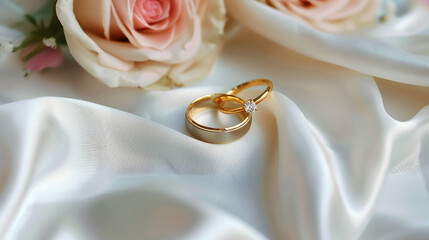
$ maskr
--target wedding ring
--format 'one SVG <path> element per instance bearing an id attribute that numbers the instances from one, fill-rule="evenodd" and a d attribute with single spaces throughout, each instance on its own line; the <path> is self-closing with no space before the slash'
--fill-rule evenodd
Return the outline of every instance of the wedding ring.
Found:
<path id="1" fill-rule="evenodd" d="M 249 88 L 262 85 L 266 85 L 267 87 L 260 95 L 253 99 L 250 99 L 246 101 L 243 105 L 243 106 L 235 108 L 226 108 L 224 105 L 225 102 L 223 101 L 219 104 L 219 108 L 222 112 L 227 113 L 234 113 L 245 112 L 250 113 L 257 109 L 256 105 L 260 103 L 262 101 L 269 95 L 273 88 L 273 85 L 271 81 L 267 79 L 255 79 L 238 85 L 226 92 L 226 94 L 231 95 L 236 95 L 241 92 Z"/>
<path id="2" fill-rule="evenodd" d="M 231 127 L 221 128 L 216 128 L 205 126 L 201 124 L 196 122 L 193 118 L 195 115 L 202 111 L 210 109 L 218 109 L 219 105 L 224 102 L 231 101 L 236 102 L 242 105 L 245 101 L 238 97 L 232 95 L 224 94 L 212 94 L 200 97 L 191 102 L 187 109 L 186 114 L 186 125 L 187 129 L 191 135 L 200 140 L 211 143 L 226 143 L 231 142 L 237 140 L 243 136 L 247 133 L 251 125 L 252 117 L 251 113 L 243 111 L 236 113 L 242 118 L 241 122 Z"/>

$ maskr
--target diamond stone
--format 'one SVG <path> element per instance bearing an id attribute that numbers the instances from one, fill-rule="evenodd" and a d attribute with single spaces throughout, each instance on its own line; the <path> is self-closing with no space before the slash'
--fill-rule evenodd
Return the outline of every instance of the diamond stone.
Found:
<path id="1" fill-rule="evenodd" d="M 252 100 L 247 100 L 243 105 L 245 111 L 249 114 L 256 110 L 257 109 L 256 106 L 255 102 Z"/>

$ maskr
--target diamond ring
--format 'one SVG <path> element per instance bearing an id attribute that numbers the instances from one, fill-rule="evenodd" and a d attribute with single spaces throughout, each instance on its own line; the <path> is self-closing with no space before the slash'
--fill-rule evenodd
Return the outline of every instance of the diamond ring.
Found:
<path id="1" fill-rule="evenodd" d="M 231 95 L 236 95 L 241 92 L 249 88 L 262 85 L 266 85 L 267 87 L 266 88 L 260 95 L 253 99 L 250 99 L 244 103 L 241 107 L 232 108 L 228 108 L 224 106 L 225 102 L 221 102 L 219 105 L 220 112 L 221 111 L 225 113 L 236 113 L 246 111 L 244 112 L 250 113 L 258 109 L 256 108 L 258 107 L 255 106 L 265 99 L 269 95 L 273 88 L 273 85 L 271 81 L 267 79 L 256 79 L 241 84 L 236 86 L 228 91 L 227 92 L 226 94 Z"/>

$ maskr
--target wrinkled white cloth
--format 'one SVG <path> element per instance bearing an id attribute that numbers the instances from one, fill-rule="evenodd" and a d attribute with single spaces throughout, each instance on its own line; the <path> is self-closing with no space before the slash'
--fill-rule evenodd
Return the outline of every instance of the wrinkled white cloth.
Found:
<path id="1" fill-rule="evenodd" d="M 109 89 L 90 77 L 70 58 L 58 69 L 32 75 L 28 80 L 22 77 L 22 66 L 16 56 L 1 55 L 0 65 L 0 239 L 11 240 L 20 239 L 53 240 L 76 239 L 235 239 L 359 239 L 364 240 L 429 239 L 429 88 L 407 85 L 379 79 L 303 56 L 237 25 L 230 27 L 224 48 L 210 76 L 192 86 L 168 91 L 145 92 L 140 89 Z M 237 142 L 218 145 L 201 142 L 189 136 L 184 125 L 184 116 L 187 105 L 195 98 L 205 94 L 225 91 L 239 83 L 261 77 L 272 79 L 275 92 L 259 106 L 248 134 Z"/>
<path id="2" fill-rule="evenodd" d="M 380 24 L 353 34 L 337 34 L 319 31 L 304 23 L 292 17 L 254 0 L 235 0 L 226 2 L 229 14 L 246 26 L 259 34 L 297 52 L 316 59 L 345 67 L 370 75 L 403 83 L 429 87 L 429 24 L 429 7 L 425 7 L 421 0 L 410 0 L 410 9 L 401 16 L 384 24 Z M 401 6 L 401 0 L 391 0 Z"/>

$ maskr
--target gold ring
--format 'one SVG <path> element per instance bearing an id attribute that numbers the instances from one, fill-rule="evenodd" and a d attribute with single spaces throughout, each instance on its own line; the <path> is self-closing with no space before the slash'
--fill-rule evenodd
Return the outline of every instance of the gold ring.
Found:
<path id="1" fill-rule="evenodd" d="M 258 96 L 256 98 L 247 100 L 243 105 L 243 106 L 235 108 L 228 108 L 224 107 L 224 101 L 220 102 L 219 107 L 220 110 L 225 113 L 237 113 L 245 111 L 245 112 L 250 113 L 257 109 L 256 106 L 258 104 L 262 101 L 269 95 L 273 88 L 273 85 L 271 81 L 267 79 L 255 79 L 238 85 L 226 92 L 226 94 L 231 95 L 236 95 L 244 90 L 255 86 L 266 85 L 267 85 L 267 88 Z"/>
<path id="2" fill-rule="evenodd" d="M 232 95 L 224 94 L 210 94 L 198 98 L 191 102 L 187 109 L 186 114 L 186 126 L 189 132 L 196 138 L 203 141 L 211 143 L 225 143 L 232 142 L 239 139 L 247 133 L 251 125 L 252 118 L 252 114 L 242 111 L 237 113 L 243 118 L 241 122 L 231 127 L 223 128 L 214 128 L 206 126 L 196 122 L 193 118 L 196 114 L 200 112 L 212 108 L 218 109 L 220 104 L 228 101 L 232 101 L 244 104 L 245 101 L 238 97 Z"/>

